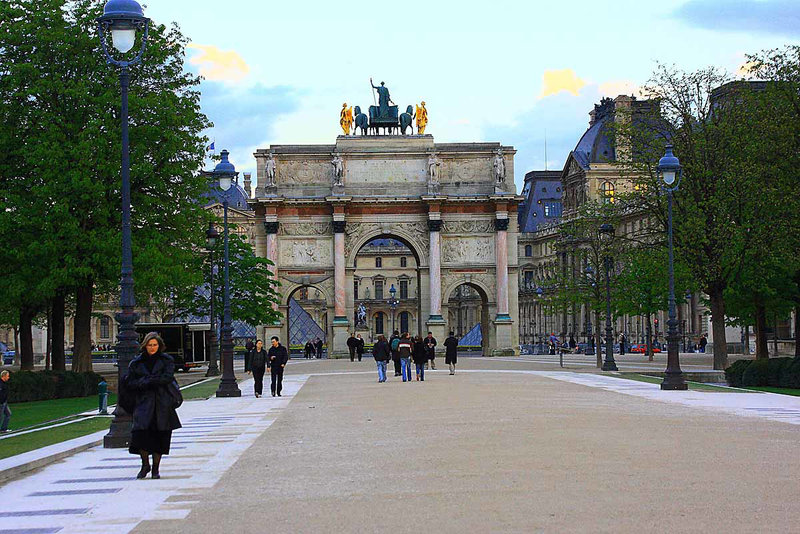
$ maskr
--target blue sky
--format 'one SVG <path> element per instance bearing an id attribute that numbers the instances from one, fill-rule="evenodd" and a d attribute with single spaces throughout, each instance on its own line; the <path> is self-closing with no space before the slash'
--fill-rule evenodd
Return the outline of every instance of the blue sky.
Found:
<path id="1" fill-rule="evenodd" d="M 430 115 L 427 131 L 439 142 L 497 141 L 517 148 L 515 175 L 518 189 L 527 170 L 559 169 L 588 125 L 588 113 L 601 97 L 633 93 L 650 78 L 657 62 L 690 70 L 715 65 L 735 73 L 745 60 L 745 54 L 800 42 L 800 0 L 663 0 L 659 2 L 569 0 L 541 2 L 498 0 L 483 2 L 409 0 L 390 4 L 364 1 L 316 2 L 153 0 L 145 5 L 146 14 L 159 23 L 177 22 L 190 41 L 188 68 L 203 75 L 201 106 L 215 126 L 209 133 L 218 150 L 227 147 L 238 170 L 255 172 L 254 150 L 273 144 L 333 143 L 339 132 L 338 115 L 343 102 L 364 107 L 373 103 L 368 80 L 385 81 L 393 100 L 402 107 L 425 100 Z M 545 134 L 547 139 L 547 163 L 544 154 Z"/>

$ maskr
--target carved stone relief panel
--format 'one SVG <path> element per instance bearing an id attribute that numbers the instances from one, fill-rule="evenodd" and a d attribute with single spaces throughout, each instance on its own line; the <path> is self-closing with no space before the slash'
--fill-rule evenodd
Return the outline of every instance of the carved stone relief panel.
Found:
<path id="1" fill-rule="evenodd" d="M 332 252 L 332 244 L 330 240 L 320 239 L 282 239 L 279 244 L 280 252 L 280 264 L 282 268 L 289 266 L 328 266 L 333 263 Z"/>
<path id="2" fill-rule="evenodd" d="M 454 182 L 472 182 L 485 181 L 492 178 L 492 158 L 488 157 L 473 159 L 465 159 L 461 158 L 451 159 L 443 159 L 441 182 L 453 183 Z"/>
<path id="3" fill-rule="evenodd" d="M 279 230 L 279 235 L 304 236 L 313 236 L 332 235 L 332 223 L 285 223 L 280 225 Z"/>
<path id="4" fill-rule="evenodd" d="M 461 264 L 486 263 L 495 263 L 494 244 L 494 239 L 490 237 L 477 237 L 461 238 L 443 237 L 442 242 L 442 263 Z"/>
<path id="5" fill-rule="evenodd" d="M 493 219 L 487 220 L 453 221 L 443 221 L 443 226 L 442 231 L 446 234 L 467 234 L 490 233 L 494 233 L 495 229 Z"/>
<path id="6" fill-rule="evenodd" d="M 305 185 L 312 184 L 329 185 L 332 178 L 332 171 L 330 163 L 326 161 L 290 161 L 283 161 L 279 164 L 277 180 L 280 185 Z"/>

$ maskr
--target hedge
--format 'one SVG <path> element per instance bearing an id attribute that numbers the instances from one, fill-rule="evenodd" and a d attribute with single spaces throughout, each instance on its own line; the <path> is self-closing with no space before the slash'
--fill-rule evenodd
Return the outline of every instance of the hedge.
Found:
<path id="1" fill-rule="evenodd" d="M 761 387 L 768 386 L 773 387 L 800 388 L 800 359 L 785 357 L 783 358 L 775 358 L 755 360 L 738 360 L 725 370 L 726 379 L 729 385 L 735 387 Z"/>
<path id="2" fill-rule="evenodd" d="M 9 390 L 9 402 L 13 403 L 46 400 L 75 397 L 83 397 L 97 394 L 98 384 L 104 379 L 99 374 L 91 372 L 79 373 L 68 371 L 21 371 L 12 373 L 8 382 Z"/>

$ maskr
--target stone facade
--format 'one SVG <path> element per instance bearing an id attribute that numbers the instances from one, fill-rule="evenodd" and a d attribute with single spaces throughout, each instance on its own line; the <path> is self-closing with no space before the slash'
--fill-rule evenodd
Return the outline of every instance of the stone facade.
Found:
<path id="1" fill-rule="evenodd" d="M 513 147 L 503 147 L 498 143 L 470 143 L 436 144 L 430 135 L 338 137 L 334 145 L 275 145 L 256 151 L 257 175 L 256 197 L 249 202 L 258 219 L 265 223 L 256 227 L 256 253 L 274 260 L 281 285 L 280 311 L 286 316 L 288 299 L 301 287 L 314 287 L 324 296 L 328 312 L 328 337 L 334 355 L 346 354 L 347 331 L 353 331 L 356 306 L 353 291 L 357 256 L 367 242 L 379 237 L 395 239 L 408 248 L 417 266 L 417 308 L 414 334 L 432 331 L 437 338 L 446 338 L 449 297 L 459 285 L 466 283 L 480 295 L 492 318 L 485 334 L 488 354 L 514 354 L 518 351 L 517 318 L 517 204 L 520 200 L 513 182 Z M 288 326 L 285 319 L 281 324 L 260 326 L 260 332 L 285 338 Z M 495 160 L 498 149 L 502 150 L 507 179 L 497 180 Z M 269 158 L 275 163 L 274 186 L 265 175 Z M 439 163 L 435 173 L 431 173 L 428 164 L 433 154 Z"/>

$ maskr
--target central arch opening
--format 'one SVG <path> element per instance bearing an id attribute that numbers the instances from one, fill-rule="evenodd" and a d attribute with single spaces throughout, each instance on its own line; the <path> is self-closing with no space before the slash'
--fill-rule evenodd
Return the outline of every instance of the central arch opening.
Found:
<path id="1" fill-rule="evenodd" d="M 306 343 L 311 342 L 314 347 L 314 356 L 323 357 L 328 338 L 328 304 L 324 293 L 321 289 L 311 285 L 303 285 L 294 289 L 289 295 L 287 302 L 287 337 L 291 355 L 298 356 L 305 355 Z"/>
<path id="2" fill-rule="evenodd" d="M 456 286 L 449 296 L 447 305 L 448 313 L 448 324 L 458 339 L 460 350 L 480 351 L 483 356 L 489 356 L 489 313 L 488 298 L 483 289 L 476 285 L 468 282 Z"/>
<path id="3" fill-rule="evenodd" d="M 388 337 L 395 331 L 408 332 L 413 335 L 420 334 L 424 323 L 421 316 L 421 286 L 420 263 L 417 253 L 404 239 L 389 235 L 382 235 L 367 241 L 356 253 L 353 263 L 353 313 L 352 322 L 355 332 L 360 334 L 369 342 L 374 342 L 379 334 Z"/>

